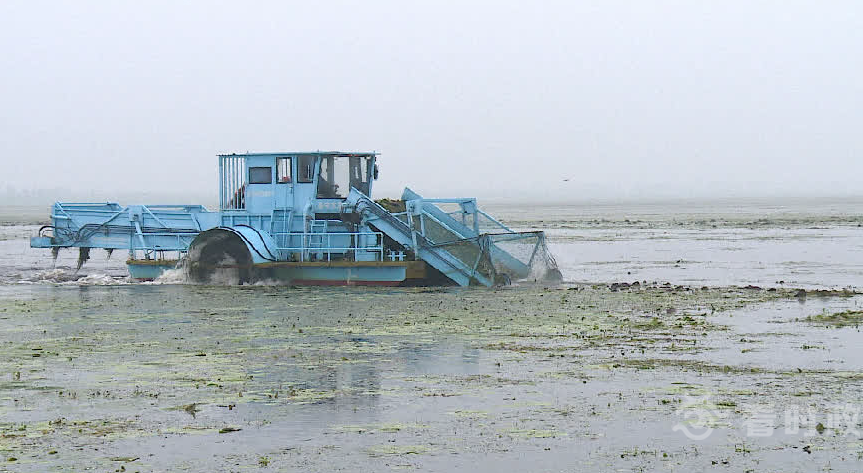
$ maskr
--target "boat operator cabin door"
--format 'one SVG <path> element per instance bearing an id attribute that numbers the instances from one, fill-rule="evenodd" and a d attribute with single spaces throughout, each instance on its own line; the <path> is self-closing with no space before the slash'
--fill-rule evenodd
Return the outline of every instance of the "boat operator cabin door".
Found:
<path id="1" fill-rule="evenodd" d="M 275 191 L 275 185 L 274 181 L 275 174 L 273 157 L 266 155 L 246 155 L 247 173 L 247 185 L 245 196 L 246 210 L 252 215 L 270 215 L 274 207 Z"/>
<path id="2" fill-rule="evenodd" d="M 315 194 L 315 177 L 317 170 L 317 155 L 311 154 L 305 155 L 298 155 L 293 158 L 296 172 L 294 179 L 295 183 L 293 187 L 293 200 L 292 207 L 296 215 L 300 216 L 308 204 L 313 201 Z"/>
<path id="3" fill-rule="evenodd" d="M 293 200 L 294 178 L 295 174 L 294 169 L 294 157 L 288 156 L 276 157 L 276 180 L 274 201 L 276 210 L 293 209 Z"/>

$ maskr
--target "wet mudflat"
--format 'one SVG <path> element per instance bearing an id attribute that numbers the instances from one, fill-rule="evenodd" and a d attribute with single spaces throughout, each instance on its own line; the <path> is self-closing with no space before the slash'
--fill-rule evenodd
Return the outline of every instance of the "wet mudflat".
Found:
<path id="1" fill-rule="evenodd" d="M 383 471 L 407 469 L 430 471 L 698 471 L 709 468 L 731 471 L 858 471 L 863 454 L 860 419 L 850 423 L 848 405 L 860 406 L 863 378 L 858 324 L 863 296 L 845 290 L 801 293 L 793 289 L 709 288 L 639 283 L 490 289 L 422 288 L 373 289 L 361 288 L 209 287 L 186 285 L 69 286 L 50 284 L 0 286 L 0 469 L 15 471 Z M 751 419 L 776 412 L 771 436 L 751 436 Z M 802 423 L 785 412 L 814 413 Z"/>

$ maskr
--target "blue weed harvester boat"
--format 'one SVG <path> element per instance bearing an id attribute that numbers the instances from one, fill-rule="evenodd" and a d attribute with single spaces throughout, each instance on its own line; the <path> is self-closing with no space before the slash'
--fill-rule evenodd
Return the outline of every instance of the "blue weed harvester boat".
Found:
<path id="1" fill-rule="evenodd" d="M 427 199 L 406 188 L 400 201 L 384 200 L 376 202 L 369 197 L 378 172 L 375 152 L 300 152 L 219 155 L 219 211 L 211 211 L 200 205 L 120 205 L 116 203 L 54 203 L 51 214 L 52 222 L 31 239 L 31 248 L 51 248 L 56 256 L 60 248 L 79 247 L 79 266 L 86 261 L 92 248 L 129 250 L 128 269 L 133 280 L 153 280 L 169 269 L 182 268 L 190 281 L 202 283 L 244 284 L 266 281 L 300 285 L 498 285 L 521 279 L 556 280 L 561 276 L 546 246 L 544 232 L 515 232 L 479 209 L 474 198 Z"/>

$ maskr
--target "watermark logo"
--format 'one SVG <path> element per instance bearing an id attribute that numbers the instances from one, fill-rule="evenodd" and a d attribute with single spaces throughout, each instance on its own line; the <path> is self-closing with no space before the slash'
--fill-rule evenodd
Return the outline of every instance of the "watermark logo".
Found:
<path id="1" fill-rule="evenodd" d="M 679 431 L 691 440 L 699 441 L 707 439 L 713 432 L 715 426 L 726 414 L 721 412 L 710 400 L 710 395 L 698 396 L 692 396 L 686 395 L 683 401 L 677 410 L 675 414 L 684 419 L 673 426 L 672 430 L 676 432 Z"/>
<path id="2" fill-rule="evenodd" d="M 812 406 L 786 406 L 781 416 L 773 404 L 744 404 L 738 412 L 745 414 L 741 423 L 747 437 L 754 438 L 772 437 L 777 431 L 784 430 L 784 435 L 801 435 L 808 437 L 819 435 L 828 429 L 835 434 L 860 438 L 863 427 L 861 420 L 861 406 L 849 403 L 827 406 L 827 412 L 817 413 Z M 674 414 L 683 419 L 672 427 L 673 432 L 682 432 L 689 440 L 700 441 L 707 439 L 713 432 L 719 421 L 729 416 L 711 402 L 708 395 L 696 397 L 686 395 Z"/>

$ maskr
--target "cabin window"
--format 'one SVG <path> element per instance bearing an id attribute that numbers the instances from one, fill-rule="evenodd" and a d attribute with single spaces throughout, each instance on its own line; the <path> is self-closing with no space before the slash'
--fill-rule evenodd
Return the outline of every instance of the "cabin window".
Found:
<path id="1" fill-rule="evenodd" d="M 346 198 L 351 188 L 355 188 L 364 194 L 369 195 L 369 189 L 371 158 L 366 156 L 330 156 L 322 158 L 318 182 L 317 198 Z"/>
<path id="2" fill-rule="evenodd" d="M 302 183 L 309 183 L 313 182 L 314 176 L 314 167 L 316 156 L 300 156 L 298 159 L 298 171 L 297 182 Z"/>
<path id="3" fill-rule="evenodd" d="M 249 167 L 249 184 L 272 184 L 272 167 Z"/>
<path id="4" fill-rule="evenodd" d="M 346 198 L 350 188 L 349 158 L 344 156 L 331 156 L 322 158 L 318 183 L 317 198 Z"/>
<path id="5" fill-rule="evenodd" d="M 281 158 L 277 158 L 277 183 L 291 183 L 291 157 L 283 157 Z"/>
<path id="6" fill-rule="evenodd" d="M 371 158 L 367 157 L 350 157 L 350 187 L 355 188 L 367 196 L 369 193 L 370 172 Z"/>

